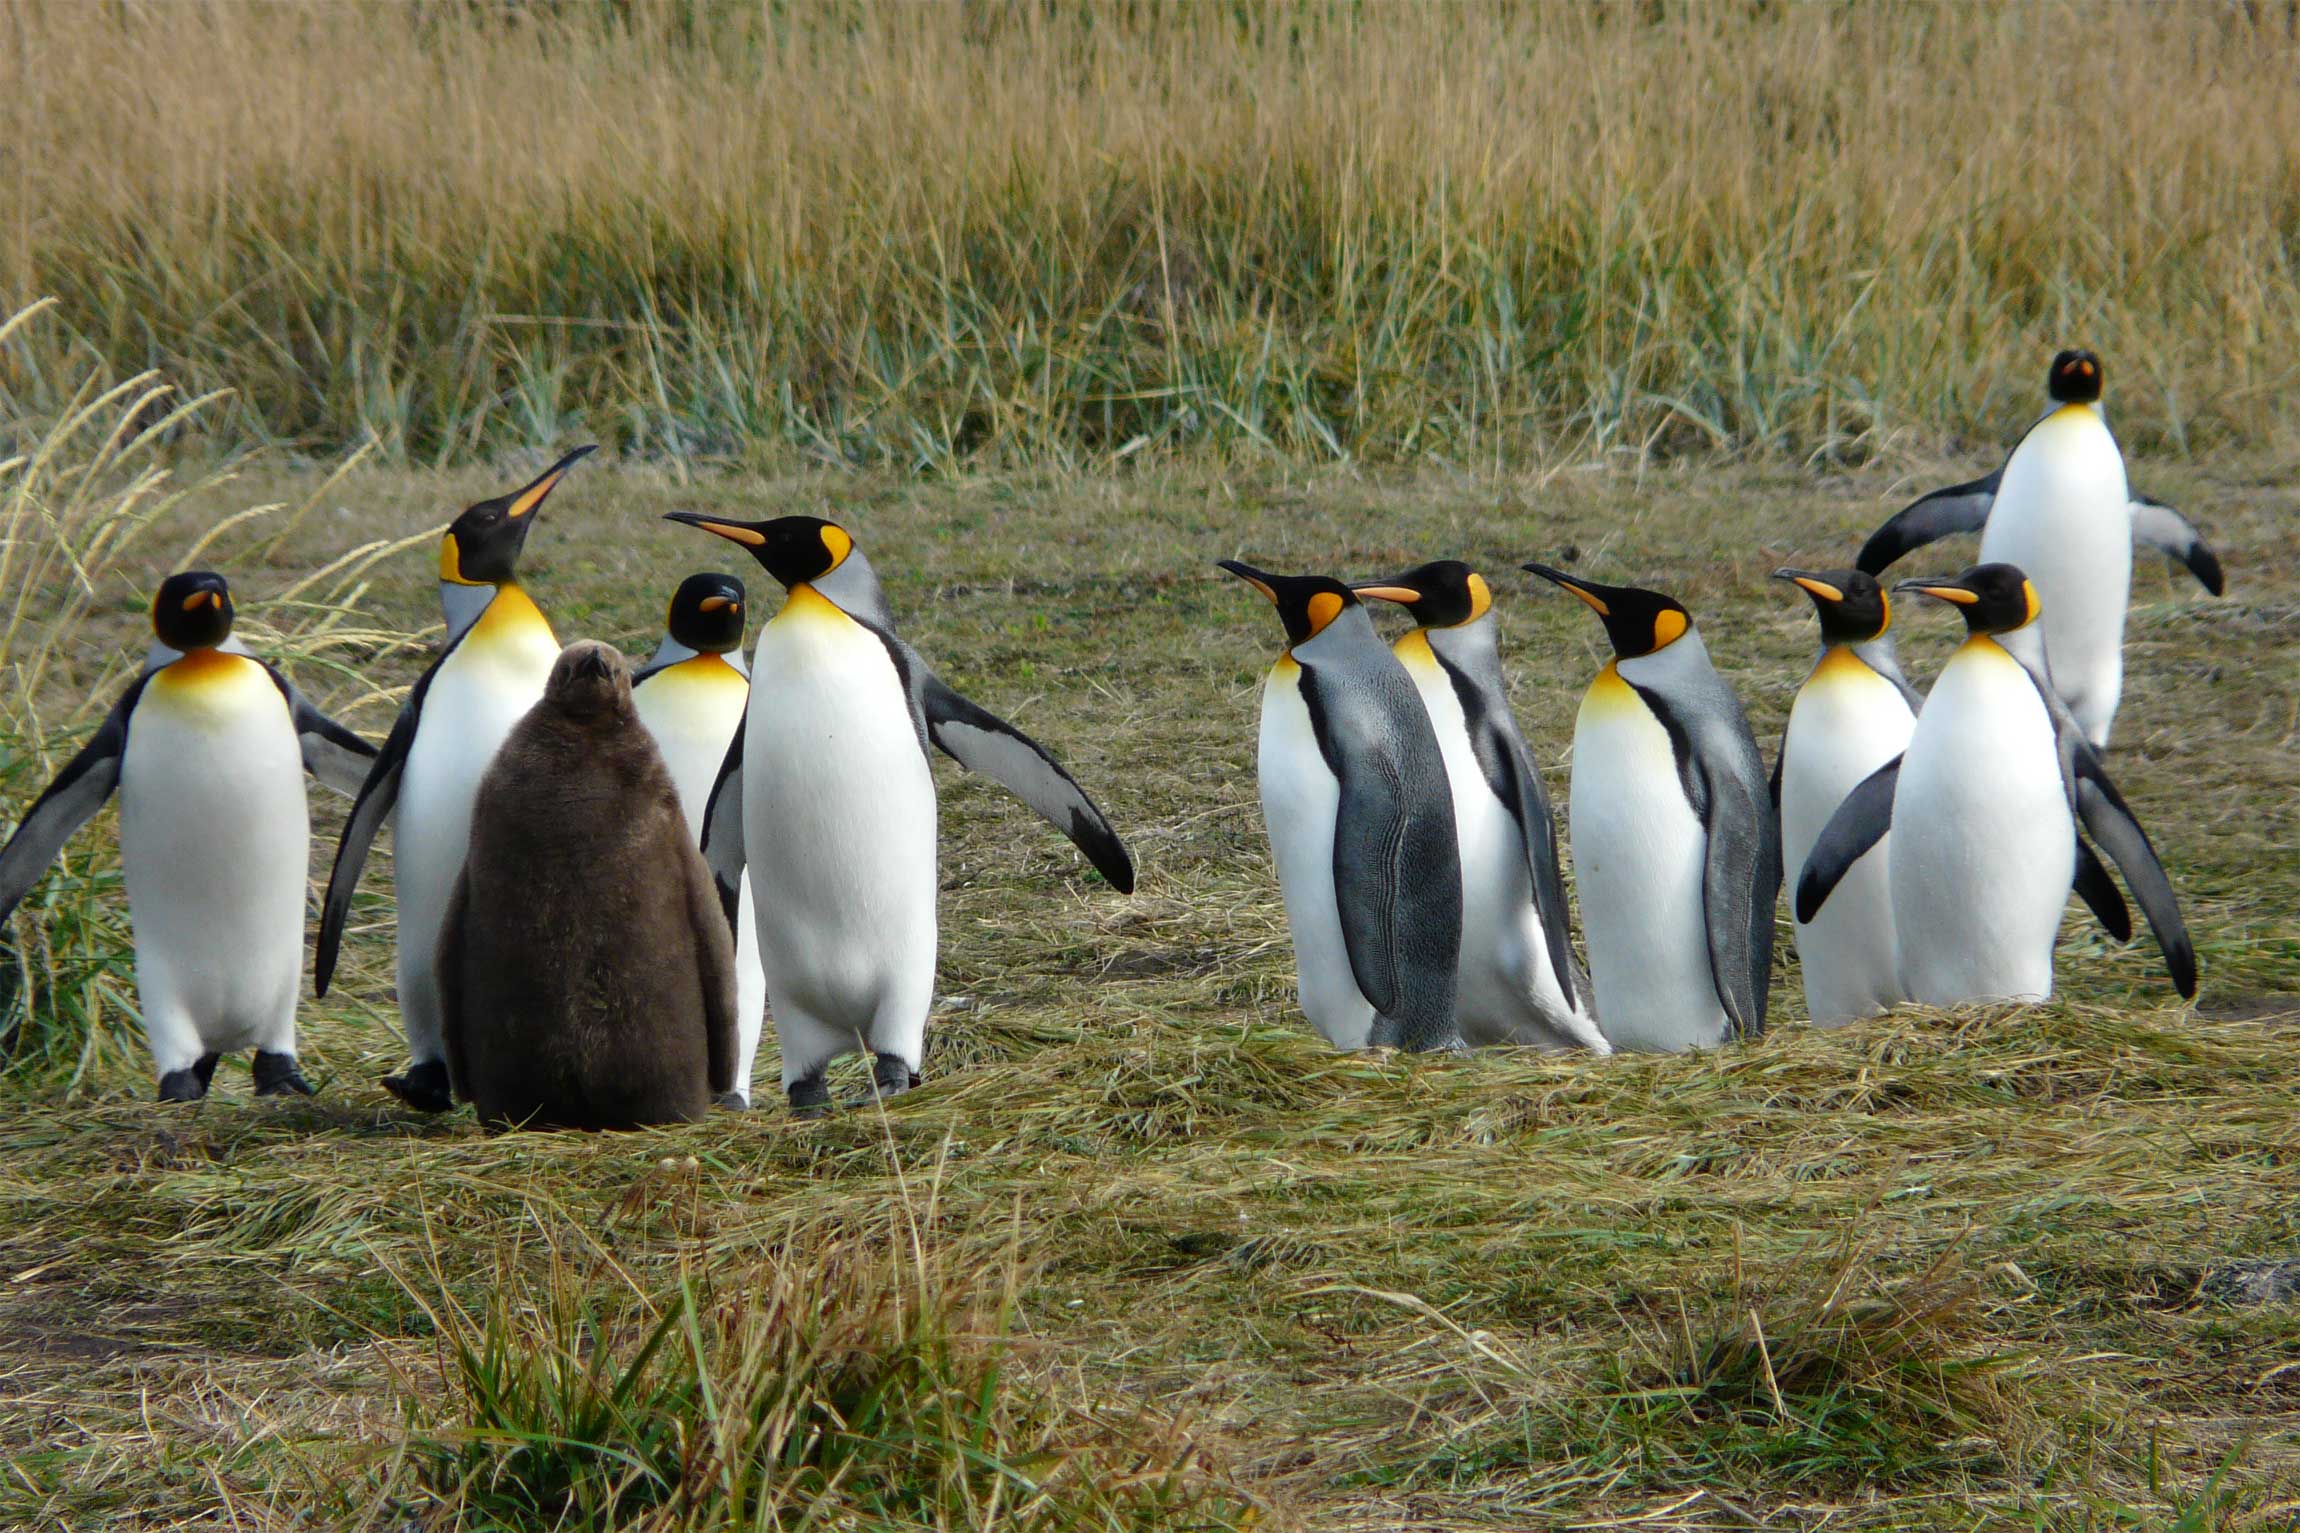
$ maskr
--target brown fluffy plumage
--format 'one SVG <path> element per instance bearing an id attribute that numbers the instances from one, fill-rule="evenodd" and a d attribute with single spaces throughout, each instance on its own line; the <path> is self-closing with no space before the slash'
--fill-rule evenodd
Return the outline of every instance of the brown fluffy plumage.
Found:
<path id="1" fill-rule="evenodd" d="M 717 1094 L 730 1089 L 735 1047 L 734 948 L 709 872 L 691 840 L 671 778 L 633 707 L 628 665 L 607 645 L 587 641 L 568 646 L 555 665 L 544 697 L 514 729 L 482 779 L 475 803 L 469 852 L 443 927 L 438 961 L 447 1059 L 455 1090 L 491 1129 L 523 1125 L 608 1129 L 701 1118 Z"/>

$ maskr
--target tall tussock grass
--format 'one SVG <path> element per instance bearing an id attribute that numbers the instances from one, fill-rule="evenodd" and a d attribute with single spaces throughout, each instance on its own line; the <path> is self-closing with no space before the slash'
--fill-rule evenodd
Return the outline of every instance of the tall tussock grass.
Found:
<path id="1" fill-rule="evenodd" d="M 1907 437 L 1999 439 L 2034 405 L 2042 359 L 2063 342 L 2103 351 L 2121 431 L 2143 448 L 2263 443 L 2284 428 L 2300 339 L 2300 56 L 2288 7 L 1608 5 L 763 5 L 713 0 L 295 7 L 27 1 L 6 23 L 10 213 L 0 214 L 0 290 L 60 295 L 70 331 L 116 366 L 236 391 L 206 422 L 223 434 L 443 460 L 585 432 L 664 456 L 788 453 L 931 468 L 989 459 L 1090 466 L 1191 446 L 1322 459 L 1740 449 L 1847 459 Z"/>
<path id="2" fill-rule="evenodd" d="M 9 832 L 106 713 L 144 660 L 152 569 L 218 568 L 234 579 L 238 635 L 340 713 L 385 701 L 354 662 L 409 640 L 359 622 L 354 612 L 372 565 L 403 544 L 368 542 L 315 570 L 274 571 L 265 567 L 280 538 L 335 487 L 329 475 L 299 504 L 251 504 L 190 532 L 178 548 L 158 548 L 170 515 L 187 501 L 226 496 L 251 454 L 188 461 L 177 446 L 209 424 L 227 403 L 222 392 L 187 393 L 153 370 L 120 375 L 98 354 L 64 336 L 55 304 L 38 302 L 0 321 L 0 835 Z M 71 842 L 0 934 L 0 1067 L 72 1087 L 87 1079 L 104 1057 L 138 1059 L 132 942 L 109 809 Z"/>
<path id="3" fill-rule="evenodd" d="M 915 1223 L 907 1205 L 860 1224 L 802 1223 L 752 1262 L 713 1264 L 643 1297 L 629 1279 L 555 1262 L 538 1281 L 506 1274 L 479 1312 L 429 1298 L 446 1353 L 446 1400 L 417 1406 L 408 1458 L 423 1488 L 407 1505 L 427 1503 L 462 1528 L 774 1529 L 849 1528 L 1067 1530 L 1212 1529 L 1243 1526 L 1245 1504 L 1207 1479 L 1186 1436 L 1130 1407 L 1096 1407 L 1021 1367 L 1013 1311 L 1028 1271 L 1011 1236 L 982 1251 L 948 1238 L 928 1208 Z"/>

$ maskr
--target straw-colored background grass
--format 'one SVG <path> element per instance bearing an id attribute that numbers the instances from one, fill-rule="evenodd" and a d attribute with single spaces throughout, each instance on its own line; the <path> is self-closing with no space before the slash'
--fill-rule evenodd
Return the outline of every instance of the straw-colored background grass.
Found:
<path id="1" fill-rule="evenodd" d="M 160 365 L 187 388 L 237 390 L 213 430 L 338 451 L 375 438 L 386 454 L 436 462 L 583 433 L 643 456 L 807 456 L 940 468 L 971 459 L 1098 464 L 1177 447 L 1494 465 L 1524 451 L 1747 449 L 1857 460 L 1894 441 L 1992 440 L 2035 394 L 2039 357 L 2079 340 L 2105 352 L 2126 438 L 2174 450 L 2282 441 L 2300 348 L 2300 37 L 2286 5 L 1914 5 L 768 4 L 675 0 L 288 5 L 22 0 L 0 13 L 0 299 L 60 295 L 66 325 L 124 372 Z"/>
<path id="2" fill-rule="evenodd" d="M 718 541 L 656 520 L 672 507 L 821 510 L 856 530 L 908 634 L 952 681 L 1045 739 L 1105 803 L 1141 859 L 1141 891 L 1120 899 L 1011 799 L 944 764 L 943 956 L 927 1086 L 892 1108 L 799 1125 L 777 1110 L 642 1136 L 505 1136 L 396 1111 L 374 1081 L 395 1064 L 387 855 L 358 908 L 337 991 L 302 1018 L 317 1101 L 254 1104 L 237 1061 L 199 1109 L 161 1110 L 134 1034 L 110 814 L 87 831 L 15 926 L 6 984 L 35 1001 L 0 1087 L 0 1528 L 417 1528 L 1453 1529 L 1822 1527 L 2280 1530 L 2300 1511 L 2300 982 L 2300 579 L 2289 562 L 2289 461 L 2143 462 L 2142 481 L 2205 519 L 2232 576 L 2224 601 L 2143 560 L 2114 768 L 2181 888 L 2203 961 L 2198 1005 L 2176 1003 L 2147 944 L 2119 950 L 2072 918 L 2058 1003 L 2026 1012 L 1906 1013 L 1827 1035 L 1806 1030 L 1785 951 L 1770 1037 L 1700 1058 L 1380 1060 L 1334 1055 L 1303 1023 L 1252 780 L 1257 681 L 1279 641 L 1267 607 L 1209 566 L 1219 556 L 1371 576 L 1454 553 L 1501 575 L 1498 613 L 1519 713 L 1560 796 L 1573 707 L 1602 645 L 1584 610 L 1503 573 L 1535 556 L 1682 594 L 1769 744 L 1811 654 L 1811 617 L 1771 568 L 1837 561 L 1917 484 L 1977 470 L 1985 457 L 1819 476 L 1787 467 L 1542 474 L 1176 469 L 1114 481 L 1012 473 L 933 484 L 879 472 L 697 477 L 604 456 L 570 477 L 531 539 L 526 573 L 559 631 L 649 648 L 663 595 L 692 568 L 748 570 Z M 11 822 L 140 652 L 148 587 L 228 516 L 270 505 L 208 545 L 232 575 L 251 637 L 331 708 L 378 736 L 437 628 L 428 540 L 454 508 L 524 477 L 533 459 L 449 471 L 169 462 L 141 388 L 19 420 L 0 454 L 5 547 L 33 577 L 10 645 L 0 817 Z M 1907 613 L 1905 653 L 1921 678 L 1948 649 L 1953 618 Z M 316 792 L 321 877 L 342 801 Z"/>

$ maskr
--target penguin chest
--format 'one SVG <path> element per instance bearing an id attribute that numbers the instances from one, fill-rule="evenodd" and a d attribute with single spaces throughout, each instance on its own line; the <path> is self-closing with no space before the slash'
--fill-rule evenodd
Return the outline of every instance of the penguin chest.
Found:
<path id="1" fill-rule="evenodd" d="M 1341 922 L 1333 859 L 1341 792 L 1303 690 L 1301 665 L 1286 657 L 1273 668 L 1264 685 L 1258 754 L 1258 778 L 1265 820 L 1294 948 L 1302 1009 L 1320 1034 L 1339 1049 L 1361 1049 L 1369 1039 L 1376 1013 L 1356 983 Z"/>
<path id="2" fill-rule="evenodd" d="M 246 1040 L 243 1031 L 271 1021 L 283 987 L 291 994 L 301 963 L 309 840 L 301 751 L 285 700 L 261 664 L 239 656 L 200 651 L 165 667 L 148 681 L 130 722 L 120 781 L 122 859 L 147 1006 L 180 1006 L 212 1047 L 236 1047 Z"/>
<path id="3" fill-rule="evenodd" d="M 412 939 L 427 951 L 467 851 L 473 803 L 481 778 L 513 727 L 541 697 L 558 650 L 538 616 L 539 633 L 485 634 L 475 627 L 434 673 L 403 771 L 395 823 L 395 879 L 403 947 Z"/>
<path id="4" fill-rule="evenodd" d="M 860 1026 L 892 986 L 930 985 L 935 942 L 936 795 L 901 678 L 882 638 L 803 586 L 762 630 L 754 659 L 743 770 L 745 843 L 757 890 L 762 955 L 778 1015 L 790 1000 L 837 1026 Z"/>
<path id="5" fill-rule="evenodd" d="M 718 655 L 702 655 L 662 669 L 635 689 L 634 704 L 638 715 L 651 734 L 673 779 L 687 823 L 698 839 L 711 792 L 736 729 L 742 723 L 749 696 L 748 680 Z"/>
<path id="6" fill-rule="evenodd" d="M 1900 690 L 1842 647 L 1830 649 L 1794 701 L 1783 749 L 1780 804 L 1784 866 L 1792 887 L 1824 826 L 1853 787 L 1905 750 L 1916 722 Z M 1814 922 L 1796 924 L 1795 935 L 1810 1017 L 1825 1025 L 1884 1010 L 1898 1001 L 1897 956 L 1888 876 L 1890 833 L 1846 874 Z"/>
<path id="7" fill-rule="evenodd" d="M 1706 831 L 1684 793 L 1667 729 L 1609 662 L 1585 698 L 1577 720 L 1569 808 L 1570 841 L 1599 1027 L 1615 1048 L 1652 1051 L 1714 1046 L 1727 1038 L 1730 1026 L 1718 997 L 1709 955 L 1703 889 Z"/>
<path id="8" fill-rule="evenodd" d="M 2074 873 L 2074 825 L 2061 773 L 2052 720 L 2028 673 L 1992 639 L 1975 639 L 1958 651 L 1938 678 L 1916 725 L 1898 782 L 1889 875 L 1904 977 L 1911 999 L 1940 1006 L 1984 999 L 2043 998 L 2052 992 L 2052 950 Z"/>
<path id="9" fill-rule="evenodd" d="M 2043 604 L 2042 627 L 2054 681 L 2082 717 L 2096 701 L 2110 710 L 2121 675 L 2121 643 L 2131 581 L 2132 533 L 2129 489 L 2120 450 L 2102 418 L 2088 405 L 2066 405 L 2029 432 L 2008 462 L 1981 540 L 1981 561 L 2014 563 L 2033 579 Z"/>

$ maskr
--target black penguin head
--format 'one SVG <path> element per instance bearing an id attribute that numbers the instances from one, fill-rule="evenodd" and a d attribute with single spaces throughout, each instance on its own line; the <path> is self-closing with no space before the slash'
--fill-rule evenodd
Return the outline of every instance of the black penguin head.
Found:
<path id="1" fill-rule="evenodd" d="M 1796 584 L 1812 599 L 1826 644 L 1856 645 L 1869 642 L 1884 634 L 1890 623 L 1890 601 L 1882 585 L 1871 575 L 1855 570 L 1811 571 L 1785 567 L 1775 572 L 1775 577 Z"/>
<path id="2" fill-rule="evenodd" d="M 555 662 L 545 689 L 545 706 L 578 721 L 591 722 L 633 713 L 630 672 L 627 662 L 618 650 L 598 641 L 586 640 L 567 645 Z"/>
<path id="3" fill-rule="evenodd" d="M 458 516 L 441 539 L 439 572 L 441 580 L 458 585 L 502 584 L 515 579 L 518 558 L 539 507 L 575 462 L 596 449 L 588 444 L 567 454 L 533 481 L 515 492 L 474 504 Z"/>
<path id="4" fill-rule="evenodd" d="M 1360 605 L 1348 585 L 1326 576 L 1284 576 L 1272 574 L 1232 559 L 1218 562 L 1218 566 L 1257 589 L 1276 606 L 1287 633 L 1289 647 L 1300 645 L 1316 637 L 1351 607 Z"/>
<path id="5" fill-rule="evenodd" d="M 1894 586 L 1895 592 L 1913 592 L 1959 606 L 1971 635 L 1994 635 L 2023 628 L 2040 616 L 2041 603 L 2032 582 L 2019 567 L 2001 562 L 1973 566 L 1954 578 L 1905 580 Z"/>
<path id="6" fill-rule="evenodd" d="M 854 541 L 842 526 L 823 519 L 809 516 L 789 516 L 758 522 L 737 521 L 699 513 L 675 512 L 666 514 L 666 519 L 694 526 L 744 546 L 773 577 L 787 589 L 822 578 L 838 568 L 853 551 Z"/>
<path id="7" fill-rule="evenodd" d="M 224 642 L 232 634 L 235 612 L 226 580 L 221 575 L 208 571 L 187 571 L 168 576 L 156 593 L 152 609 L 152 623 L 156 639 L 167 647 L 184 652 L 212 648 Z"/>
<path id="8" fill-rule="evenodd" d="M 2098 358 L 2087 349 L 2062 350 L 2053 360 L 2048 375 L 2048 393 L 2055 402 L 2089 403 L 2099 400 L 2102 392 L 2102 369 Z"/>
<path id="9" fill-rule="evenodd" d="M 1418 567 L 1388 582 L 1355 583 L 1351 588 L 1359 597 L 1371 597 L 1404 605 L 1417 624 L 1425 628 L 1447 628 L 1465 625 L 1484 616 L 1492 608 L 1491 590 L 1484 578 L 1461 560 L 1438 560 Z"/>
<path id="10" fill-rule="evenodd" d="M 709 572 L 690 575 L 679 585 L 670 602 L 665 626 L 670 639 L 700 654 L 719 654 L 740 648 L 745 631 L 744 586 L 733 576 Z"/>
<path id="11" fill-rule="evenodd" d="M 1632 659 L 1658 652 L 1684 636 L 1693 627 L 1687 610 L 1671 597 L 1646 589 L 1604 585 L 1582 579 L 1537 562 L 1522 568 L 1556 584 L 1584 602 L 1601 618 L 1618 659 Z"/>

